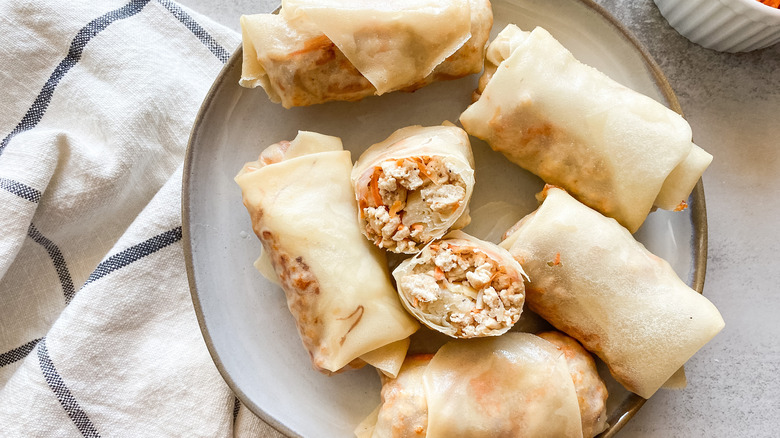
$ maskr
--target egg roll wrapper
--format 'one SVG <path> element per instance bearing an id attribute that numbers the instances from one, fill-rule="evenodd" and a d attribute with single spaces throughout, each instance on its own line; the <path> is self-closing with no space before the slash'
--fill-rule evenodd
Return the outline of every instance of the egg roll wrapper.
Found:
<path id="1" fill-rule="evenodd" d="M 302 155 L 276 162 L 270 160 L 247 163 L 236 178 L 252 221 L 253 229 L 269 255 L 295 321 L 304 346 L 309 353 L 315 368 L 326 373 L 337 372 L 360 356 L 406 338 L 417 330 L 418 324 L 403 309 L 391 284 L 384 256 L 360 234 L 354 212 L 356 207 L 349 179 L 351 167 L 350 152 L 334 149 L 334 138 L 311 133 L 301 133 L 303 146 L 293 149 L 304 151 Z M 326 151 L 316 153 L 318 138 Z"/>
<path id="2" fill-rule="evenodd" d="M 396 377 L 402 365 L 408 351 L 410 343 L 410 338 L 405 338 L 364 354 L 358 358 L 376 368 L 382 374 L 392 378 Z"/>
<path id="3" fill-rule="evenodd" d="M 501 243 L 523 266 L 532 281 L 526 282 L 526 302 L 531 310 L 539 314 L 557 328 L 576 339 L 589 351 L 597 355 L 605 362 L 614 378 L 629 390 L 648 399 L 695 353 L 723 328 L 724 322 L 719 312 L 711 302 L 685 284 L 667 262 L 651 253 L 619 224 L 580 203 L 562 189 L 548 186 L 545 190 L 546 198 L 537 210 L 524 218 L 509 237 Z"/>
<path id="4" fill-rule="evenodd" d="M 461 114 L 460 121 L 468 133 L 486 141 L 493 149 L 501 152 L 511 161 L 539 176 L 547 183 L 562 187 L 583 203 L 616 220 L 632 232 L 639 228 L 653 207 L 667 178 L 690 154 L 693 147 L 691 128 L 681 116 L 653 99 L 623 86 L 597 70 L 580 62 L 542 27 L 527 33 L 509 24 L 488 48 L 486 73 L 477 92 L 478 100 Z M 662 207 L 678 207 L 690 192 L 681 194 L 679 188 L 692 188 L 706 167 L 685 165 L 679 169 L 690 173 L 671 197 L 682 198 L 671 206 L 670 201 L 660 202 Z"/>
<path id="5" fill-rule="evenodd" d="M 286 108 L 311 105 L 333 100 L 356 101 L 374 94 L 375 89 L 346 58 L 342 52 L 306 17 L 289 18 L 276 14 L 256 14 L 241 16 L 243 48 L 242 76 L 239 82 L 241 86 L 249 88 L 263 87 L 272 102 L 280 103 Z"/>
<path id="6" fill-rule="evenodd" d="M 380 405 L 362 423 L 361 429 L 370 429 L 372 433 L 364 436 L 375 438 L 425 438 L 427 427 L 427 402 L 423 378 L 424 371 L 434 355 L 431 354 L 415 354 L 406 357 L 396 378 L 390 378 L 380 373 L 382 384 Z"/>
<path id="7" fill-rule="evenodd" d="M 675 390 L 683 389 L 687 387 L 687 379 L 684 366 L 683 366 L 672 375 L 662 386 L 662 388 L 667 389 L 677 389 Z"/>
<path id="8" fill-rule="evenodd" d="M 356 438 L 372 438 L 376 425 L 381 405 L 379 405 L 367 416 L 357 425 L 353 432 Z"/>
<path id="9" fill-rule="evenodd" d="M 687 201 L 694 187 L 700 179 L 702 174 L 713 160 L 713 156 L 705 151 L 694 143 L 693 146 L 687 157 L 670 173 L 664 182 L 658 195 L 654 203 L 655 206 L 666 210 L 679 211 L 687 208 Z"/>
<path id="10" fill-rule="evenodd" d="M 582 425 L 583 438 L 592 438 L 605 430 L 608 426 L 607 422 L 606 403 L 608 396 L 606 385 L 599 375 L 593 357 L 574 339 L 569 336 L 557 331 L 546 331 L 536 335 L 551 343 L 562 352 L 567 364 L 577 395 Z"/>
<path id="11" fill-rule="evenodd" d="M 442 347 L 433 358 L 424 373 L 424 383 L 427 396 L 428 420 L 428 438 L 483 437 L 582 437 L 580 416 L 576 392 L 563 354 L 552 344 L 532 334 L 511 332 L 502 336 L 451 342 Z"/>
<path id="12" fill-rule="evenodd" d="M 399 0 L 391 2 L 379 0 L 283 0 L 282 7 L 285 13 L 292 16 L 305 15 L 333 41 L 352 63 L 374 86 L 379 94 L 402 88 L 430 74 L 433 69 L 464 44 L 470 37 L 470 6 L 468 0 Z"/>

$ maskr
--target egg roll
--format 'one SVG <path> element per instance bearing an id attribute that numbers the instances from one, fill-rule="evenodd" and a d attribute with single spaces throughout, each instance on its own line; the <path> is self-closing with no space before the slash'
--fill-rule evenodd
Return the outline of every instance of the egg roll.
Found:
<path id="1" fill-rule="evenodd" d="M 449 342 L 432 355 L 426 354 L 408 356 L 396 379 L 382 377 L 382 401 L 379 407 L 363 421 L 356 431 L 358 437 L 391 438 L 425 437 L 429 438 L 532 437 L 582 437 L 578 397 L 565 355 L 554 344 L 529 333 L 511 332 L 499 337 Z"/>
<path id="2" fill-rule="evenodd" d="M 245 15 L 241 17 L 243 52 L 241 85 L 248 88 L 263 87 L 271 100 L 287 108 L 310 105 L 334 100 L 355 101 L 374 94 L 379 95 L 397 90 L 414 91 L 434 81 L 453 79 L 480 72 L 483 66 L 484 53 L 493 21 L 492 11 L 489 0 L 405 1 L 284 0 L 278 14 Z"/>
<path id="3" fill-rule="evenodd" d="M 288 307 L 294 318 L 303 344 L 311 358 L 314 368 L 327 374 L 338 372 L 348 366 L 360 366 L 366 362 L 384 365 L 385 371 L 394 376 L 405 357 L 409 336 L 420 327 L 404 310 L 391 283 L 385 257 L 361 235 L 355 215 L 356 204 L 349 177 L 352 165 L 349 151 L 344 151 L 340 139 L 310 132 L 300 132 L 292 142 L 286 141 L 269 146 L 257 161 L 246 163 L 235 179 L 242 191 L 243 201 L 250 215 L 254 232 L 260 240 L 287 299 Z"/>
<path id="4" fill-rule="evenodd" d="M 599 375 L 593 357 L 574 339 L 558 331 L 546 331 L 536 335 L 551 343 L 562 352 L 568 366 L 578 399 L 583 437 L 591 438 L 604 431 L 607 427 L 606 403 L 608 396 L 606 385 Z"/>
<path id="5" fill-rule="evenodd" d="M 530 308 L 560 330 L 575 338 L 589 351 L 599 356 L 616 380 L 629 390 L 648 399 L 692 356 L 724 327 L 724 322 L 715 305 L 684 283 L 666 261 L 651 253 L 618 223 L 579 202 L 562 189 L 547 185 L 544 192 L 544 201 L 538 209 L 521 220 L 510 236 L 499 244 L 508 250 L 523 267 L 531 279 L 526 284 L 526 302 Z"/>
<path id="6" fill-rule="evenodd" d="M 416 437 L 423 438 L 427 437 L 428 412 L 427 399 L 423 379 L 425 371 L 434 354 L 419 354 L 407 356 L 396 378 L 390 378 L 384 375 L 379 375 L 382 381 L 381 402 L 373 432 L 372 438 L 407 438 Z"/>
<path id="7" fill-rule="evenodd" d="M 692 190 L 713 157 L 693 143 L 691 127 L 680 115 L 651 98 L 623 86 L 599 71 L 580 62 L 542 27 L 526 33 L 510 23 L 488 47 L 486 67 L 476 94 L 477 100 L 461 114 L 460 121 L 468 133 L 484 140 L 495 150 L 504 154 L 509 160 L 539 176 L 547 183 L 562 187 L 581 202 L 616 220 L 633 233 L 639 228 L 654 207 L 675 210 L 683 209 Z"/>
<path id="8" fill-rule="evenodd" d="M 503 336 L 448 343 L 438 351 L 425 371 L 424 380 L 428 406 L 428 438 L 520 436 L 582 437 L 577 396 L 563 355 L 550 343 L 528 333 L 508 333 Z"/>
<path id="9" fill-rule="evenodd" d="M 430 328 L 455 338 L 469 338 L 501 335 L 509 330 L 518 320 L 522 312 L 524 301 L 524 271 L 506 250 L 492 243 L 480 240 L 460 231 L 449 232 L 443 239 L 434 241 L 413 257 L 402 262 L 393 272 L 399 294 L 404 307 L 421 322 Z"/>
<path id="10" fill-rule="evenodd" d="M 431 127 L 413 126 L 402 128 L 396 131 L 385 140 L 368 148 L 354 165 L 351 176 L 359 208 L 358 217 L 363 234 L 378 247 L 397 253 L 417 253 L 427 243 L 446 234 L 452 228 L 461 228 L 469 223 L 468 205 L 474 186 L 474 162 L 468 135 L 461 129 L 451 124 Z"/>

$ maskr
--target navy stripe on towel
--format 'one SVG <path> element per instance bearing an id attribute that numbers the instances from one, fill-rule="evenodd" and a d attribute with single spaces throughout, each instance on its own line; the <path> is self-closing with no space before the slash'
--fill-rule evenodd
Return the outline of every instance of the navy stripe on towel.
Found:
<path id="1" fill-rule="evenodd" d="M 36 345 L 42 338 L 38 338 L 31 341 L 21 346 L 7 352 L 0 354 L 0 368 L 23 359 L 34 349 Z"/>
<path id="2" fill-rule="evenodd" d="M 45 248 L 51 258 L 56 270 L 62 287 L 66 305 L 69 304 L 75 294 L 75 288 L 64 258 L 59 248 L 50 240 L 41 234 L 33 224 L 31 223 L 28 229 L 28 236 Z"/>
<path id="3" fill-rule="evenodd" d="M 182 229 L 180 226 L 160 234 L 109 257 L 99 264 L 87 280 L 84 285 L 91 283 L 146 256 L 154 253 L 182 239 Z M 60 251 L 50 240 L 45 237 L 31 224 L 28 233 L 31 238 L 46 248 L 55 265 L 66 296 L 66 305 L 70 302 L 75 294 L 72 281 Z M 0 368 L 4 366 L 22 359 L 27 356 L 41 339 L 35 339 L 22 346 L 4 353 L 0 354 Z M 234 410 L 239 406 L 237 398 Z"/>
<path id="4" fill-rule="evenodd" d="M 115 21 L 133 16 L 139 12 L 150 0 L 131 0 L 127 5 L 111 11 L 93 20 L 81 29 L 71 43 L 68 54 L 59 64 L 52 73 L 32 105 L 17 126 L 0 143 L 0 156 L 12 138 L 18 134 L 32 129 L 39 123 L 46 111 L 57 85 L 64 76 L 81 58 L 84 48 L 89 41 Z"/>
<path id="5" fill-rule="evenodd" d="M 55 395 L 63 408 L 84 437 L 93 438 L 99 438 L 100 436 L 94 425 L 86 413 L 80 406 L 58 373 L 49 355 L 46 345 L 46 340 L 44 336 L 38 344 L 38 357 L 41 370 L 44 377 L 48 385 Z"/>
<path id="6" fill-rule="evenodd" d="M 158 0 L 159 3 L 167 9 L 185 26 L 224 64 L 229 60 L 230 53 L 223 47 L 201 26 L 180 7 L 175 3 L 169 0 Z"/>
<path id="7" fill-rule="evenodd" d="M 241 404 L 240 405 L 240 401 L 235 395 L 234 398 L 233 417 L 233 421 L 235 422 L 239 413 Z"/>
<path id="8" fill-rule="evenodd" d="M 0 177 L 0 188 L 29 201 L 35 203 L 39 202 L 41 197 L 41 192 L 34 188 L 10 179 Z"/>
<path id="9" fill-rule="evenodd" d="M 182 236 L 182 228 L 180 226 L 173 229 L 153 237 L 145 241 L 128 248 L 108 258 L 99 264 L 86 281 L 84 285 L 86 285 L 161 249 L 181 240 Z"/>

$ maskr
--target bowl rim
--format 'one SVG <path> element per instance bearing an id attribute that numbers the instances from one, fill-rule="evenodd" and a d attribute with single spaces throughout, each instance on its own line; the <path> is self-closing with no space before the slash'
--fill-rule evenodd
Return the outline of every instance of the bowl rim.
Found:
<path id="1" fill-rule="evenodd" d="M 192 238 L 190 224 L 190 178 L 193 166 L 193 151 L 198 139 L 199 131 L 219 89 L 227 82 L 231 72 L 243 60 L 243 45 L 239 44 L 220 71 L 206 95 L 199 109 L 190 132 L 183 166 L 181 199 L 182 239 L 186 270 L 191 297 L 200 330 L 210 356 L 221 376 L 240 402 L 246 406 L 251 412 L 286 437 L 301 437 L 255 404 L 237 384 L 225 367 L 219 356 L 207 327 L 195 278 L 192 250 Z M 703 292 L 707 261 L 708 238 L 706 206 L 702 179 L 699 179 L 690 196 L 691 221 L 693 233 L 692 242 L 694 259 L 691 287 L 699 293 Z M 683 116 L 682 108 L 670 84 L 658 65 L 641 42 L 619 21 L 601 5 L 592 0 L 573 0 L 581 3 L 598 14 L 614 27 L 640 54 L 649 70 L 652 74 L 656 84 L 672 110 Z M 631 394 L 617 409 L 623 413 L 614 418 L 609 418 L 609 428 L 600 434 L 597 438 L 612 438 L 639 410 L 647 400 L 635 394 Z M 756 0 L 743 0 L 760 3 Z M 278 13 L 279 7 L 272 13 Z"/>

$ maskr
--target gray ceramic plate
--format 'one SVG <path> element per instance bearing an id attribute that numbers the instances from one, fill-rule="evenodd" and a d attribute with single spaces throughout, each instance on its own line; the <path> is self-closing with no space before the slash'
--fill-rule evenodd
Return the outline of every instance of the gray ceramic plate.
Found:
<path id="1" fill-rule="evenodd" d="M 206 343 L 220 372 L 245 405 L 280 431 L 291 436 L 345 437 L 379 402 L 379 379 L 371 367 L 330 377 L 314 372 L 300 341 L 281 290 L 264 279 L 251 265 L 261 251 L 233 178 L 245 161 L 255 160 L 263 147 L 295 136 L 298 130 L 308 130 L 341 137 L 355 159 L 367 146 L 382 140 L 399 127 L 416 124 L 434 125 L 446 120 L 455 121 L 468 104 L 478 76 L 432 85 L 414 93 L 394 93 L 353 103 L 340 102 L 287 110 L 269 102 L 262 89 L 250 90 L 238 87 L 242 52 L 238 49 L 218 77 L 203 104 L 192 132 L 185 164 L 182 199 L 185 252 L 194 305 Z M 493 37 L 509 22 L 528 30 L 537 25 L 544 26 L 579 58 L 620 82 L 680 111 L 678 103 L 660 70 L 637 43 L 614 19 L 589 0 L 492 0 L 495 18 Z M 471 204 L 474 218 L 473 233 L 491 237 L 503 228 L 486 226 L 483 218 L 509 223 L 536 208 L 535 196 L 543 182 L 492 152 L 484 143 L 472 138 L 476 161 L 477 184 Z M 653 212 L 636 236 L 653 252 L 669 261 L 682 278 L 701 292 L 706 264 L 706 223 L 703 188 L 698 185 L 689 201 L 691 208 L 681 213 Z M 645 402 L 607 378 L 611 393 L 608 405 L 610 428 L 603 436 L 612 436 Z M 417 335 L 414 348 L 423 350 L 429 346 Z"/>

